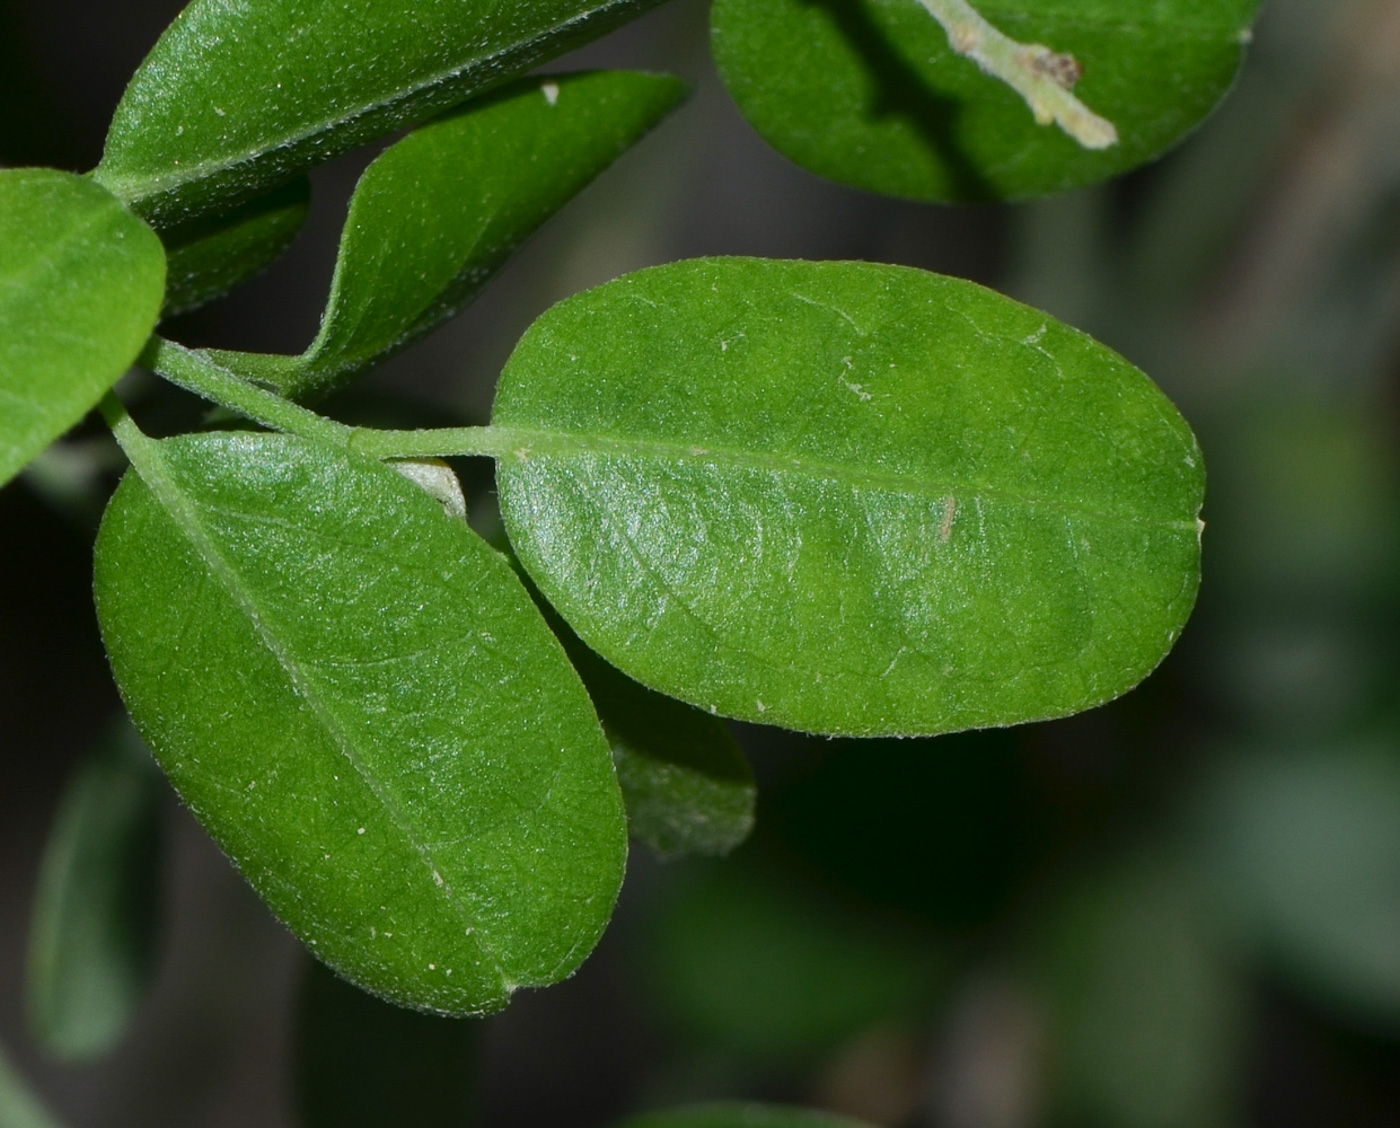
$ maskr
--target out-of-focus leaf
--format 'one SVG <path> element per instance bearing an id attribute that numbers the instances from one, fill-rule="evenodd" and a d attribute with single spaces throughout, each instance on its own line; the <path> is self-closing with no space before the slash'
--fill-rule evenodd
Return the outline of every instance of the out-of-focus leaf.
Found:
<path id="1" fill-rule="evenodd" d="M 308 962 L 298 1006 L 296 1084 L 301 1128 L 380 1128 L 399 1124 L 416 1128 L 467 1128 L 472 1123 L 470 1104 L 473 1088 L 473 1057 L 480 1027 L 472 1021 L 417 1013 L 387 1004 L 342 981 L 319 963 Z"/>
<path id="2" fill-rule="evenodd" d="M 519 244 L 668 113 L 685 96 L 685 85 L 673 77 L 625 72 L 596 72 L 528 79 L 422 127 L 386 151 L 364 173 L 351 200 L 330 295 L 317 338 L 302 355 L 294 357 L 216 352 L 217 363 L 272 385 L 291 398 L 321 396 L 434 329 L 470 301 Z"/>
<path id="3" fill-rule="evenodd" d="M 67 788 L 45 851 L 30 936 L 28 999 L 31 1029 L 37 1041 L 54 1056 L 70 1060 L 90 1059 L 107 1051 L 121 1038 L 143 1000 L 154 962 L 160 871 L 160 797 L 164 788 L 159 772 L 129 724 L 121 722 L 103 747 L 81 764 Z"/>
<path id="4" fill-rule="evenodd" d="M 429 117 L 639 15 L 659 0 L 534 0 L 503 5 L 492 0 L 380 0 L 348 6 L 339 0 L 271 0 L 254 4 L 193 0 L 162 36 L 131 81 L 115 113 L 96 178 L 160 228 L 226 209 L 290 179 L 294 173 Z"/>
<path id="5" fill-rule="evenodd" d="M 1236 974 L 1219 950 L 1197 891 L 1182 868 L 1155 857 L 1135 856 L 1076 885 L 1053 909 L 1035 959 L 1048 1020 L 1050 1099 L 1059 1123 L 1116 1125 L 1122 1128 L 1177 1128 L 1182 1125 L 1225 1128 L 1240 1122 L 1240 1083 L 1247 1051 L 1248 1003 Z"/>
<path id="6" fill-rule="evenodd" d="M 772 1105 L 724 1102 L 700 1105 L 674 1110 L 649 1113 L 625 1121 L 619 1128 L 869 1128 L 861 1122 L 823 1112 Z"/>
<path id="7" fill-rule="evenodd" d="M 1194 602 L 1198 574 L 1202 463 L 1192 432 L 1155 385 L 1115 353 L 1048 317 L 970 283 L 890 265 L 722 259 L 685 262 L 639 272 L 560 303 L 531 326 L 504 371 L 493 414 L 502 510 L 514 550 L 546 597 L 588 644 L 637 681 L 716 713 L 822 733 L 925 735 L 1065 715 L 1111 700 L 1144 678 L 1173 644 Z"/>
<path id="8" fill-rule="evenodd" d="M 83 178 L 48 169 L 0 170 L 0 486 L 11 479 L 27 462 L 81 419 L 133 362 L 154 326 L 160 310 L 165 276 L 165 257 L 158 237 L 107 191 Z"/>
<path id="9" fill-rule="evenodd" d="M 1198 829 L 1203 870 L 1213 878 L 1220 905 L 1245 949 L 1265 959 L 1308 993 L 1353 1020 L 1392 1031 L 1400 1028 L 1400 769 L 1390 736 L 1383 745 L 1255 755 L 1226 765 L 1208 785 L 1203 801 L 1204 821 Z"/>
<path id="10" fill-rule="evenodd" d="M 0 1047 L 0 1128 L 60 1128 L 59 1124 L 32 1092 L 10 1063 L 4 1051 Z"/>
<path id="11" fill-rule="evenodd" d="M 1179 140 L 1212 110 L 1235 78 L 1259 0 L 977 0 L 976 9 L 1005 34 L 1024 44 L 1041 44 L 1074 57 L 1084 72 L 1073 93 L 1117 128 L 1118 144 L 1091 151 L 1056 128 L 1038 125 L 1020 95 L 950 48 L 947 34 L 917 0 L 717 0 L 712 10 L 713 50 L 721 76 L 747 119 L 783 154 L 813 172 L 860 188 L 921 200 L 980 200 L 1043 195 L 1108 178 L 1152 159 Z"/>
<path id="12" fill-rule="evenodd" d="M 99 617 L 117 681 L 141 731 L 182 796 L 280 918 L 327 964 L 373 993 L 421 1009 L 461 1015 L 499 1009 L 518 986 L 549 984 L 571 973 L 591 949 L 611 914 L 626 858 L 625 818 L 609 751 L 581 683 L 505 560 L 419 487 L 382 465 L 284 435 L 228 433 L 126 442 L 135 464 L 108 508 L 98 540 L 96 589 Z"/>
<path id="13" fill-rule="evenodd" d="M 226 293 L 266 268 L 284 253 L 301 230 L 309 210 L 311 187 L 308 179 L 302 176 L 282 187 L 242 206 L 227 215 L 197 220 L 164 233 L 163 239 L 169 260 L 164 315 L 169 316 L 192 310 Z"/>
<path id="14" fill-rule="evenodd" d="M 1275 733 L 1283 740 L 1329 739 L 1391 706 L 1395 694 L 1385 655 L 1392 644 L 1400 552 L 1400 479 L 1388 426 L 1372 406 L 1338 404 L 1335 397 L 1295 400 L 1270 395 L 1264 403 L 1250 398 L 1220 419 L 1205 446 L 1220 453 L 1212 465 L 1213 497 L 1214 629 L 1221 632 L 1200 653 L 1209 665 L 1198 677 L 1245 716 L 1256 733 Z"/>
<path id="15" fill-rule="evenodd" d="M 887 918 L 864 915 L 788 880 L 777 879 L 731 861 L 680 882 L 661 903 L 654 954 L 658 994 L 678 1024 L 711 1047 L 772 1060 L 822 1053 L 873 1023 L 908 1021 L 929 1006 L 946 973 L 947 955 L 924 935 L 896 926 Z"/>

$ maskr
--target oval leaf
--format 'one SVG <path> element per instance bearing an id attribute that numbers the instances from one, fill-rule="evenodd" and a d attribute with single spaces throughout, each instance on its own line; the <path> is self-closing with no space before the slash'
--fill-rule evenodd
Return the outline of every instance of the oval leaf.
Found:
<path id="1" fill-rule="evenodd" d="M 417 486 L 389 468 L 285 435 L 216 434 L 128 445 L 139 473 L 126 476 L 105 516 L 98 542 L 96 588 L 99 617 L 114 671 L 133 716 L 182 796 L 280 918 L 325 962 L 363 987 L 392 1001 L 442 1013 L 478 1013 L 502 1007 L 516 986 L 552 983 L 573 971 L 596 942 L 611 912 L 625 861 L 625 820 L 610 756 L 585 692 L 527 593 L 503 559 Z"/>
<path id="2" fill-rule="evenodd" d="M 625 1121 L 621 1128 L 870 1128 L 862 1122 L 822 1112 L 771 1105 L 731 1102 L 718 1102 L 669 1111 L 649 1113 Z"/>
<path id="3" fill-rule="evenodd" d="M 348 7 L 339 0 L 270 0 L 257 4 L 194 0 L 165 32 L 132 79 L 115 114 L 96 177 L 159 228 L 226 208 L 284 181 L 294 173 L 417 122 L 635 17 L 660 0 L 533 0 L 528 4 L 500 4 L 492 0 L 377 0 Z"/>
<path id="4" fill-rule="evenodd" d="M 1043 195 L 1102 180 L 1151 160 L 1178 141 L 1213 109 L 1235 78 L 1259 3 L 1253 0 L 977 0 L 975 7 L 993 26 L 1023 45 L 1041 44 L 1075 59 L 1083 74 L 1073 93 L 1116 128 L 1117 144 L 1089 150 L 1057 128 L 1038 125 L 1022 96 L 950 48 L 948 35 L 918 0 L 716 0 L 712 10 L 713 51 L 721 76 L 743 113 L 768 142 L 799 165 L 830 179 L 886 194 L 922 200 L 966 201 Z"/>
<path id="5" fill-rule="evenodd" d="M 309 210 L 311 186 L 306 176 L 300 178 L 223 216 L 201 219 L 166 232 L 163 238 L 168 258 L 168 278 L 164 312 L 167 317 L 192 310 L 225 294 L 262 271 L 286 251 L 305 223 Z"/>
<path id="6" fill-rule="evenodd" d="M 214 353 L 217 362 L 299 399 L 324 394 L 431 331 L 463 307 L 528 236 L 678 104 L 685 93 L 685 85 L 673 77 L 622 72 L 600 72 L 527 80 L 415 131 L 372 162 L 356 187 L 343 233 L 331 292 L 318 337 L 298 358 L 222 352 Z"/>
<path id="7" fill-rule="evenodd" d="M 713 712 L 818 732 L 866 735 L 933 733 L 1066 715 L 1112 699 L 1146 676 L 1173 644 L 1192 606 L 1198 579 L 1202 462 L 1191 431 L 1158 389 L 1118 355 L 1053 319 L 970 283 L 892 266 L 704 259 L 640 272 L 560 303 L 532 326 L 506 367 L 493 414 L 501 445 L 498 486 L 510 541 L 543 593 L 590 646 L 637 680 Z"/>
<path id="8" fill-rule="evenodd" d="M 105 747 L 81 764 L 65 793 L 45 851 L 30 935 L 28 994 L 31 1031 L 44 1048 L 60 1059 L 83 1060 L 103 1054 L 121 1038 L 144 998 L 154 960 L 160 868 L 162 779 L 130 725 L 123 722 Z"/>
<path id="9" fill-rule="evenodd" d="M 0 170 L 0 486 L 9 480 L 32 458 L 81 419 L 132 363 L 155 325 L 161 307 L 166 260 L 158 237 L 108 192 L 82 178 L 50 169 Z"/>

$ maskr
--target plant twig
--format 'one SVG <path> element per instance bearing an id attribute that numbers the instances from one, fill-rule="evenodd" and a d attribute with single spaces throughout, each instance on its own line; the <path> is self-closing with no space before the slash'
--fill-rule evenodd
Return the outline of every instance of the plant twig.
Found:
<path id="1" fill-rule="evenodd" d="M 419 431 L 386 431 L 348 426 L 296 404 L 222 367 L 208 356 L 153 335 L 137 362 L 182 388 L 268 428 L 381 459 L 393 459 L 475 455 L 498 457 L 508 452 L 515 438 L 489 427 L 450 428 Z M 123 446 L 132 426 L 113 396 L 103 403 L 103 410 Z"/>
<path id="2" fill-rule="evenodd" d="M 1057 52 L 1043 45 L 1018 43 L 993 26 L 965 0 L 919 0 L 946 32 L 952 49 L 976 63 L 983 72 L 1007 84 L 1024 98 L 1039 125 L 1055 124 L 1086 149 L 1103 150 L 1119 142 L 1114 124 L 1094 113 L 1071 92 L 1082 74 L 1082 66 L 1073 55 Z"/>

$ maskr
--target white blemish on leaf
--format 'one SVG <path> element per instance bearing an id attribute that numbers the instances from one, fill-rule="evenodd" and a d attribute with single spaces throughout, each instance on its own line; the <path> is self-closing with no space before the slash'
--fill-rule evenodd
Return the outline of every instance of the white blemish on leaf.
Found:
<path id="1" fill-rule="evenodd" d="M 558 101 L 560 93 L 560 88 L 558 84 L 554 82 L 546 82 L 541 85 L 541 90 L 547 102 L 551 106 L 555 106 Z"/>

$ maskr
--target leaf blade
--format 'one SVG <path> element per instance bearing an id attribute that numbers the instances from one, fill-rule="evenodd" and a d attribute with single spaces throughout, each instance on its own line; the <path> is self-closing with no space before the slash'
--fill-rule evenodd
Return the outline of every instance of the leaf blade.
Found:
<path id="1" fill-rule="evenodd" d="M 1088 151 L 1058 130 L 1038 125 L 1019 96 L 950 48 L 946 33 L 915 0 L 884 4 L 868 0 L 718 0 L 712 10 L 712 45 L 722 79 L 750 123 L 780 152 L 817 175 L 885 194 L 927 201 L 970 201 L 1046 195 L 1102 180 L 1154 159 L 1178 141 L 1212 111 L 1234 80 L 1258 5 L 1254 0 L 1222 0 L 1218 3 L 1074 0 L 1050 4 L 1000 0 L 975 5 L 998 28 L 1023 44 L 1042 44 L 1073 55 L 1084 69 L 1075 93 L 1118 128 L 1119 143 L 1103 151 Z"/>
<path id="2" fill-rule="evenodd" d="M 222 351 L 213 354 L 218 363 L 272 384 L 288 396 L 304 399 L 325 394 L 436 328 L 467 303 L 525 239 L 674 108 L 686 94 L 683 82 L 669 76 L 622 72 L 593 72 L 527 79 L 421 127 L 373 161 L 356 187 L 342 235 L 331 292 L 316 339 L 299 358 L 267 357 Z"/>
<path id="3" fill-rule="evenodd" d="M 631 275 L 556 306 L 527 333 L 503 374 L 492 421 L 520 441 L 497 463 L 502 509 L 513 546 L 542 592 L 590 646 L 643 684 L 723 715 L 828 733 L 909 736 L 1058 716 L 1110 700 L 1146 675 L 1172 644 L 1195 598 L 1203 475 L 1191 431 L 1150 381 L 1102 346 L 1045 316 L 971 284 L 897 267 L 699 259 Z"/>
<path id="4" fill-rule="evenodd" d="M 226 434 L 153 442 L 116 494 L 98 539 L 98 614 L 118 682 L 139 725 L 176 787 L 270 906 L 324 961 L 368 990 L 402 1004 L 443 1013 L 480 1013 L 501 1007 L 516 986 L 549 983 L 573 970 L 592 947 L 611 913 L 625 859 L 625 824 L 609 756 L 582 688 L 507 565 L 427 494 L 391 470 L 286 436 Z"/>
<path id="5" fill-rule="evenodd" d="M 194 0 L 165 32 L 132 79 L 116 111 L 96 177 L 158 227 L 225 208 L 275 186 L 297 172 L 428 117 L 640 14 L 660 0 L 540 0 L 527 6 L 499 5 L 486 0 L 388 0 L 350 10 L 333 0 L 291 0 L 251 6 L 219 0 Z"/>
<path id="6" fill-rule="evenodd" d="M 154 961 L 161 854 L 160 799 L 162 792 L 159 774 L 133 731 L 125 723 L 114 730 L 106 745 L 82 763 L 68 786 L 46 846 L 31 926 L 27 991 L 31 1031 L 49 1053 L 63 1060 L 82 1061 L 102 1055 L 122 1037 L 144 998 Z"/>
<path id="7" fill-rule="evenodd" d="M 757 791 L 754 775 L 737 741 L 720 719 L 670 697 L 653 692 L 624 675 L 588 648 L 556 615 L 546 614 L 590 694 L 610 743 L 628 815 L 629 833 L 663 860 L 687 856 L 724 856 L 746 840 L 753 828 Z"/>
<path id="8" fill-rule="evenodd" d="M 29 460 L 80 420 L 132 363 L 157 320 L 164 283 L 166 259 L 156 236 L 106 191 L 80 178 L 51 169 L 0 170 L 0 406 L 0 485 L 12 478 Z"/>
<path id="9" fill-rule="evenodd" d="M 171 316 L 193 310 L 223 295 L 264 270 L 287 250 L 303 227 L 309 211 L 311 191 L 310 181 L 303 176 L 260 198 L 248 202 L 228 215 L 208 218 L 165 232 L 164 240 L 170 265 L 164 315 Z"/>

